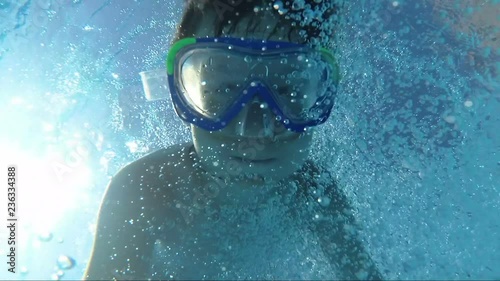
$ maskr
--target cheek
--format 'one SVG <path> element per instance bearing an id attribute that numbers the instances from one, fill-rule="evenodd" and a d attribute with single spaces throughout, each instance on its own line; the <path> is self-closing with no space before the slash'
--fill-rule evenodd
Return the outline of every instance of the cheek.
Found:
<path id="1" fill-rule="evenodd" d="M 193 142 L 198 154 L 204 156 L 208 154 L 212 154 L 214 150 L 215 146 L 214 148 L 215 141 L 210 133 L 193 125 L 191 125 L 191 129 Z"/>
<path id="2" fill-rule="evenodd" d="M 307 133 L 296 138 L 292 140 L 286 141 L 281 141 L 275 144 L 275 148 L 279 153 L 281 155 L 285 158 L 291 158 L 302 157 L 308 154 L 312 141 L 312 133 Z"/>
<path id="3" fill-rule="evenodd" d="M 220 154 L 225 151 L 226 152 L 231 150 L 236 144 L 232 143 L 228 143 L 227 138 L 224 137 L 223 131 L 214 132 L 210 133 L 211 132 L 199 128 L 191 124 L 191 130 L 192 134 L 193 142 L 198 152 L 202 155 L 208 156 L 209 155 L 216 155 Z"/>

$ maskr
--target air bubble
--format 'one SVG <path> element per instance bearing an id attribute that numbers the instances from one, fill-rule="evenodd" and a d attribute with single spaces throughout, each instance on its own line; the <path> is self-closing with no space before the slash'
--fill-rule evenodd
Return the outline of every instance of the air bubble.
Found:
<path id="1" fill-rule="evenodd" d="M 26 266 L 22 266 L 21 268 L 20 266 L 20 273 L 23 275 L 27 274 L 29 272 L 27 267 Z"/>
<path id="2" fill-rule="evenodd" d="M 448 123 L 452 124 L 455 123 L 456 119 L 454 116 L 448 116 L 444 117 L 444 120 Z"/>
<path id="3" fill-rule="evenodd" d="M 38 234 L 38 239 L 43 242 L 48 242 L 53 238 L 53 234 L 49 231 L 45 231 L 47 232 L 42 232 Z"/>
<path id="4" fill-rule="evenodd" d="M 61 269 L 65 270 L 73 268 L 75 264 L 75 260 L 74 259 L 70 257 L 65 255 L 61 255 L 57 260 L 57 266 Z"/>
<path id="5" fill-rule="evenodd" d="M 304 0 L 295 0 L 292 5 L 292 10 L 299 10 L 304 9 L 305 5 Z"/>
<path id="6" fill-rule="evenodd" d="M 329 206 L 329 205 L 331 201 L 331 199 L 327 197 L 320 197 L 322 198 L 318 198 L 318 202 L 321 206 L 325 207 Z"/>

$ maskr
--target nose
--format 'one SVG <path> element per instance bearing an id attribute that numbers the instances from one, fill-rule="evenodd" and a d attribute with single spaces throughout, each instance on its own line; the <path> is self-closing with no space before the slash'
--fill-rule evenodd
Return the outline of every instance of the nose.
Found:
<path id="1" fill-rule="evenodd" d="M 234 120 L 235 124 L 235 131 L 238 136 L 253 137 L 267 137 L 271 138 L 276 135 L 282 125 L 276 121 L 276 117 L 269 107 L 266 102 L 261 99 L 257 94 L 241 111 Z"/>

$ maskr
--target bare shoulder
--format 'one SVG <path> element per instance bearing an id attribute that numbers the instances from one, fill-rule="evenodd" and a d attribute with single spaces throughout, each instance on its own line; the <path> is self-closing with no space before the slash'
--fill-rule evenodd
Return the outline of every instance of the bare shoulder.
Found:
<path id="1" fill-rule="evenodd" d="M 107 191 L 107 197 L 111 196 L 115 193 L 117 197 L 123 197 L 123 193 L 131 195 L 128 197 L 133 198 L 140 194 L 143 198 L 140 200 L 151 200 L 159 196 L 163 196 L 172 186 L 172 182 L 177 180 L 176 175 L 184 174 L 188 173 L 189 167 L 187 161 L 189 152 L 190 144 L 180 144 L 156 151 L 141 158 L 129 164 L 120 170 L 112 179 Z"/>
<path id="2" fill-rule="evenodd" d="M 143 181 L 148 180 L 151 182 L 159 182 L 163 181 L 163 176 L 167 171 L 171 171 L 174 169 L 182 167 L 182 163 L 186 160 L 186 155 L 189 154 L 189 150 L 192 145 L 188 143 L 184 144 L 180 144 L 171 146 L 167 148 L 158 150 L 143 157 L 127 165 L 118 172 L 112 180 L 122 180 L 126 179 Z"/>
<path id="3" fill-rule="evenodd" d="M 197 194 L 197 188 L 200 184 L 199 177 L 200 173 L 190 155 L 193 150 L 193 143 L 184 143 L 156 151 L 137 160 L 124 167 L 112 180 L 108 189 L 106 197 L 110 199 L 117 198 L 123 198 L 127 204 L 125 213 L 133 210 L 147 219 L 147 224 L 141 226 L 165 230 L 165 226 L 170 228 L 175 225 L 175 231 L 170 232 L 170 237 L 185 227 L 188 227 L 193 218 L 192 206 Z M 163 233 L 153 231 L 154 235 L 164 237 Z"/>
<path id="4" fill-rule="evenodd" d="M 158 226 L 164 223 L 170 213 L 167 209 L 174 196 L 171 191 L 173 176 L 183 170 L 185 160 L 184 153 L 188 153 L 187 145 L 179 145 L 160 150 L 145 156 L 131 163 L 123 168 L 113 177 L 108 186 L 101 204 L 92 254 L 84 278 L 92 280 L 99 279 L 109 280 L 113 278 L 124 279 L 147 277 L 150 266 L 152 249 L 157 235 Z"/>

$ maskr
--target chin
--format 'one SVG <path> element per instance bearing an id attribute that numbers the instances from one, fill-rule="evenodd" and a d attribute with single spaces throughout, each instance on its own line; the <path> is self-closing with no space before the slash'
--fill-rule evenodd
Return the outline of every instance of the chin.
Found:
<path id="1" fill-rule="evenodd" d="M 289 155 L 280 157 L 274 159 L 259 161 L 254 161 L 246 159 L 236 159 L 233 157 L 228 157 L 227 159 L 223 160 L 224 166 L 216 172 L 224 174 L 234 178 L 245 178 L 250 179 L 256 177 L 262 179 L 266 182 L 278 182 L 288 177 L 301 168 L 304 163 L 307 156 L 295 154 L 292 160 Z"/>

